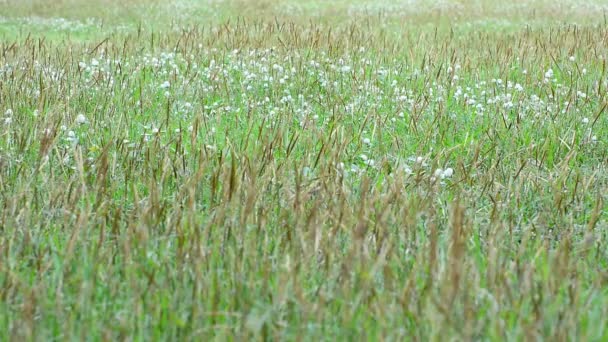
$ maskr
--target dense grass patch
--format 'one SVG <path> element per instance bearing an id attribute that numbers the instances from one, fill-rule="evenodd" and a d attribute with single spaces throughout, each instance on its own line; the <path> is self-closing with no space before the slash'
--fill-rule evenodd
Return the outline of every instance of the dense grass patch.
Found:
<path id="1" fill-rule="evenodd" d="M 75 9 L 78 1 L 49 2 L 40 10 L 36 1 L 0 4 L 7 14 L 0 23 L 0 235 L 0 329 L 5 339 L 183 340 L 222 339 L 414 339 L 515 340 L 535 338 L 597 340 L 608 339 L 608 270 L 606 205 L 608 184 L 606 39 L 608 27 L 601 17 L 591 15 L 602 3 L 577 6 L 564 0 L 556 9 L 542 2 L 503 9 L 492 2 L 416 6 L 360 2 L 317 3 L 263 2 L 101 2 Z M 37 19 L 49 26 L 47 33 L 35 25 Z M 144 15 L 138 6 L 152 6 Z"/>

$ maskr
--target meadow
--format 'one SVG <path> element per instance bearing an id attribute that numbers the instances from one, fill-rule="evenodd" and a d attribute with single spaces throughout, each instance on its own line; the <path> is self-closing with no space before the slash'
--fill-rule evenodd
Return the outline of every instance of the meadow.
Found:
<path id="1" fill-rule="evenodd" d="M 324 1 L 266 0 L 259 1 L 129 0 L 4 0 L 0 2 L 0 340 L 204 341 L 209 340 L 367 340 L 412 341 L 608 340 L 608 74 L 608 5 L 605 1 L 385 0 Z"/>

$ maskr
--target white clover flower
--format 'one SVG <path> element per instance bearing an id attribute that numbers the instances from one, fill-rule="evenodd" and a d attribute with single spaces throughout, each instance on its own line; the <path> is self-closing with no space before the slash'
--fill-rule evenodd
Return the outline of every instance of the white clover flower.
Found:
<path id="1" fill-rule="evenodd" d="M 161 90 L 162 89 L 166 89 L 170 87 L 170 82 L 168 81 L 166 81 L 164 82 L 160 85 Z"/>
<path id="2" fill-rule="evenodd" d="M 6 117 L 4 120 L 4 124 L 6 125 L 10 125 L 12 122 L 12 118 L 10 117 Z"/>
<path id="3" fill-rule="evenodd" d="M 442 178 L 449 178 L 453 176 L 454 172 L 454 170 L 453 169 L 448 167 L 444 170 L 443 171 Z"/>
<path id="4" fill-rule="evenodd" d="M 78 139 L 74 131 L 71 130 L 67 132 L 67 135 L 66 140 L 70 142 L 75 145 L 78 143 Z"/>
<path id="5" fill-rule="evenodd" d="M 454 173 L 454 171 L 452 168 L 448 168 L 444 169 L 439 168 L 435 170 L 434 175 L 435 178 L 443 179 L 452 177 Z"/>
<path id="6" fill-rule="evenodd" d="M 9 110 L 8 108 L 5 112 L 5 116 L 12 116 L 13 114 L 13 110 L 9 108 Z"/>
<path id="7" fill-rule="evenodd" d="M 569 59 L 571 62 L 575 62 L 576 61 L 576 57 L 574 56 L 570 56 Z"/>
<path id="8" fill-rule="evenodd" d="M 554 74 L 552 69 L 548 69 L 545 74 L 545 76 L 544 74 L 545 79 L 549 79 L 553 78 Z"/>
<path id="9" fill-rule="evenodd" d="M 360 157 L 364 162 L 367 161 L 368 161 L 368 156 L 364 154 L 361 154 Z"/>
<path id="10" fill-rule="evenodd" d="M 362 140 L 364 144 L 369 145 L 371 144 L 371 140 L 368 138 L 363 138 Z"/>
<path id="11" fill-rule="evenodd" d="M 588 124 L 589 123 L 589 119 L 586 117 L 582 119 L 582 123 L 584 124 Z"/>
<path id="12" fill-rule="evenodd" d="M 76 123 L 80 125 L 86 124 L 87 122 L 87 121 L 86 117 L 82 114 L 78 114 L 75 120 Z"/>

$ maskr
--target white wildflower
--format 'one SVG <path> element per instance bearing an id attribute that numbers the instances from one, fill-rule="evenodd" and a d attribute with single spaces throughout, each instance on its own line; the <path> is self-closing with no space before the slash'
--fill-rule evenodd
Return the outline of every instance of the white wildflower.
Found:
<path id="1" fill-rule="evenodd" d="M 435 170 L 434 175 L 435 178 L 443 179 L 452 177 L 454 173 L 454 171 L 452 168 L 448 168 L 444 169 L 439 168 Z"/>
<path id="2" fill-rule="evenodd" d="M 67 135 L 66 140 L 70 142 L 75 145 L 78 143 L 78 139 L 74 131 L 71 130 L 67 132 Z"/>
<path id="3" fill-rule="evenodd" d="M 453 176 L 454 172 L 454 170 L 453 169 L 448 167 L 443 171 L 442 178 L 449 178 Z"/>
<path id="4" fill-rule="evenodd" d="M 86 117 L 82 114 L 78 114 L 75 120 L 76 123 L 80 125 L 88 123 Z"/>

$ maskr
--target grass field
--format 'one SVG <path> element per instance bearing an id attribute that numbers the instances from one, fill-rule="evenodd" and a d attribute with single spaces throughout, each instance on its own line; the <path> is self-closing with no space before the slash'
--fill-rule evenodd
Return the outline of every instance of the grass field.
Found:
<path id="1" fill-rule="evenodd" d="M 262 1 L 126 0 L 4 0 L 0 2 L 0 341 L 127 340 L 327 340 L 492 340 L 608 341 L 608 74 L 607 1 L 372 1 L 266 0 Z"/>

